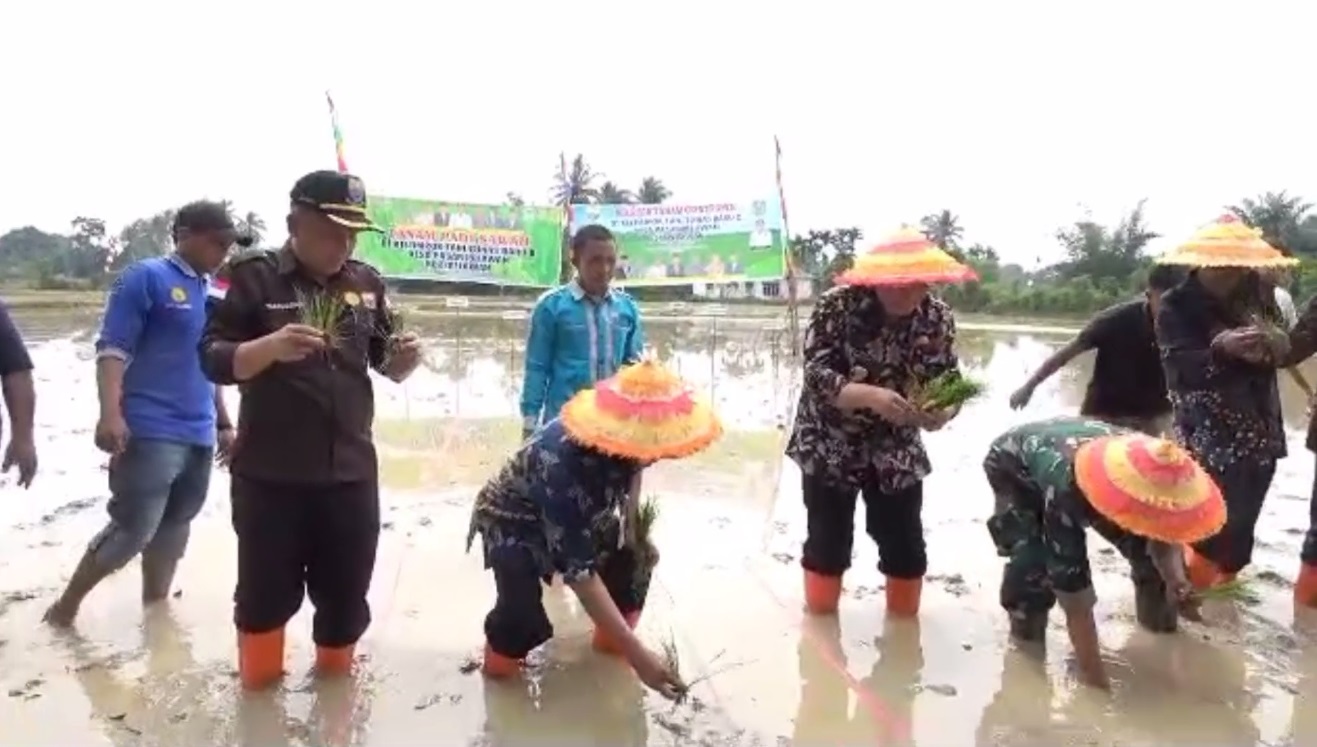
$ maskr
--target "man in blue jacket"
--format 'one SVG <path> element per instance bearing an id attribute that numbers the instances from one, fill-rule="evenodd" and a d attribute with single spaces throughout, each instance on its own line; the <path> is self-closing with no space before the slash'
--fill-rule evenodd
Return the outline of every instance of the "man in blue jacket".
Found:
<path id="1" fill-rule="evenodd" d="M 607 228 L 599 225 L 587 225 L 579 229 L 571 240 L 571 260 L 577 275 L 571 282 L 545 293 L 538 300 L 531 315 L 521 406 L 524 436 L 528 437 L 541 424 L 555 418 L 564 404 L 577 392 L 613 375 L 621 366 L 638 361 L 643 350 L 644 339 L 637 304 L 623 290 L 610 288 L 618 258 L 615 238 Z"/>
<path id="2" fill-rule="evenodd" d="M 233 428 L 216 386 L 204 377 L 196 351 L 206 320 L 211 274 L 221 265 L 232 246 L 251 244 L 249 239 L 239 236 L 225 203 L 198 201 L 178 209 L 172 228 L 175 253 L 134 262 L 117 277 L 109 295 L 96 348 L 97 385 L 101 412 L 94 434 L 97 447 L 110 454 L 108 524 L 91 541 L 61 597 L 46 611 L 46 622 L 65 627 L 73 622 L 85 597 L 104 579 L 142 555 L 142 598 L 146 604 L 167 598 L 177 564 L 188 543 L 191 522 L 200 511 L 207 496 L 213 458 L 232 444 Z"/>

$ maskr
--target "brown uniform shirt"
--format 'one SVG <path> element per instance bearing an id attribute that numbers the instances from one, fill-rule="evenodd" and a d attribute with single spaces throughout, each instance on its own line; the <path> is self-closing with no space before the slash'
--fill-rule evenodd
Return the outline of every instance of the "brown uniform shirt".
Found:
<path id="1" fill-rule="evenodd" d="M 242 257 L 232 265 L 228 292 L 212 309 L 199 348 L 203 369 L 210 380 L 220 385 L 237 384 L 242 395 L 238 425 L 238 446 L 230 468 L 233 474 L 250 479 L 281 483 L 326 484 L 378 480 L 378 464 L 372 437 L 374 401 L 368 366 L 382 371 L 390 329 L 385 284 L 375 269 L 352 259 L 322 286 L 302 271 L 291 249 Z M 299 292 L 329 292 L 342 298 L 345 306 L 339 327 L 337 344 L 325 352 L 293 363 L 276 362 L 249 381 L 236 381 L 233 365 L 235 351 L 241 343 L 254 340 L 300 320 Z"/>

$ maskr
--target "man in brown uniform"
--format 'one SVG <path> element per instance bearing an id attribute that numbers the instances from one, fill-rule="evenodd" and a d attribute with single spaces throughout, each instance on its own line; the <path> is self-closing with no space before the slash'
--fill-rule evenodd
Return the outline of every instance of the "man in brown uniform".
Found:
<path id="1" fill-rule="evenodd" d="M 354 646 L 371 622 L 367 594 L 374 568 L 379 529 L 378 464 L 372 440 L 373 392 L 368 367 L 400 382 L 420 363 L 419 343 L 413 335 L 394 333 L 382 279 L 372 267 L 350 259 L 358 232 L 379 229 L 367 218 L 364 185 L 354 176 L 321 170 L 304 176 L 293 186 L 287 223 L 291 238 L 281 250 L 244 257 L 233 263 L 228 293 L 213 309 L 200 344 L 203 370 L 216 384 L 238 384 L 242 395 L 237 440 L 232 459 L 232 521 L 238 540 L 238 568 L 235 607 L 241 682 L 249 690 L 271 685 L 283 672 L 284 627 L 300 608 L 305 592 L 315 607 L 313 626 L 317 672 L 348 673 Z M 319 325 L 307 318 L 306 309 L 335 308 L 335 322 Z"/>

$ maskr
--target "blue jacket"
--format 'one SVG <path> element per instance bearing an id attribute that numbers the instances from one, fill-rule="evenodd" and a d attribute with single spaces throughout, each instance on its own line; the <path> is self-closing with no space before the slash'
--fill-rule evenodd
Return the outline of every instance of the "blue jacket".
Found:
<path id="1" fill-rule="evenodd" d="M 590 299 L 578 283 L 574 282 L 546 292 L 538 299 L 531 316 L 527 346 L 521 412 L 526 428 L 532 428 L 557 416 L 563 405 L 577 392 L 613 375 L 623 365 L 640 360 L 644 342 L 638 307 L 630 296 L 618 289 L 611 289 L 601 300 Z"/>

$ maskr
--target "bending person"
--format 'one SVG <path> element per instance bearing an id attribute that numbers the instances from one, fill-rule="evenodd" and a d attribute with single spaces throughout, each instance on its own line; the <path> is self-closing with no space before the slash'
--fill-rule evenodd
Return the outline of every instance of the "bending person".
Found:
<path id="1" fill-rule="evenodd" d="M 493 572 L 497 598 L 485 621 L 484 674 L 493 677 L 512 676 L 530 651 L 551 639 L 554 630 L 543 607 L 541 579 L 559 572 L 596 625 L 595 648 L 623 654 L 646 685 L 672 699 L 685 689 L 678 676 L 634 635 L 656 554 L 646 539 L 622 530 L 620 515 L 644 469 L 658 460 L 685 457 L 704 449 L 721 435 L 721 425 L 707 404 L 693 397 L 677 376 L 652 361 L 625 368 L 615 377 L 577 395 L 563 408 L 562 415 L 535 433 L 476 497 L 468 540 L 468 550 L 477 533 L 482 537 L 485 566 Z"/>
<path id="2" fill-rule="evenodd" d="M 1095 601 L 1086 540 L 1087 526 L 1109 541 L 1130 562 L 1138 623 L 1151 632 L 1175 632 L 1180 611 L 1196 617 L 1193 590 L 1186 576 L 1181 546 L 1215 534 L 1225 522 L 1225 506 L 1219 490 L 1207 473 L 1176 444 L 1090 419 L 1062 417 L 1014 427 L 994 440 L 984 461 L 984 471 L 995 495 L 995 510 L 986 524 L 1000 555 L 1008 558 L 1001 583 L 1000 603 L 1010 616 L 1011 638 L 1026 644 L 1042 644 L 1050 610 L 1059 600 L 1083 681 L 1098 687 L 1107 687 L 1093 611 Z"/>

